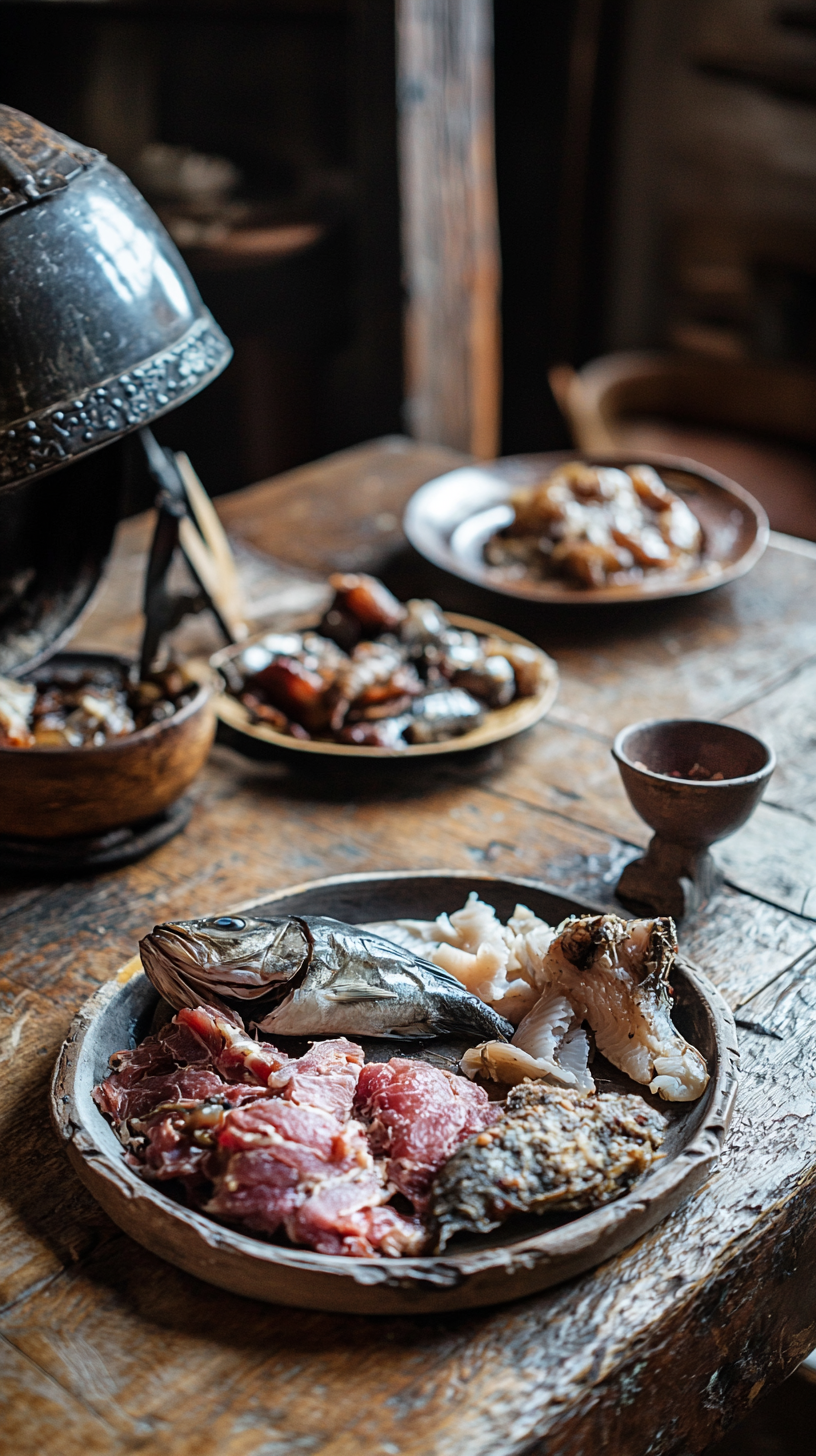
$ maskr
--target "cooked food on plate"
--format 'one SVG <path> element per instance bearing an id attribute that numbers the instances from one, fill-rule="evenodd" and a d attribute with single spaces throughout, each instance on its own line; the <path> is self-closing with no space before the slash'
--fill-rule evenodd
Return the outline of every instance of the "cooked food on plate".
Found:
<path id="1" fill-rule="evenodd" d="M 47 680 L 34 683 L 0 677 L 0 747 L 36 748 L 97 747 L 169 717 L 193 698 L 197 689 L 174 664 L 140 681 L 135 673 L 106 663 L 91 667 L 53 665 L 49 670 Z"/>
<path id="2" fill-rule="evenodd" d="M 551 679 L 552 665 L 544 654 L 528 646 L 455 628 L 434 602 L 416 599 L 402 604 L 375 577 L 339 573 L 329 578 L 336 595 L 316 631 L 271 633 L 224 662 L 222 668 L 229 692 L 243 704 L 253 721 L 300 740 L 316 739 L 366 747 L 405 749 L 408 745 L 435 743 L 463 735 L 480 725 L 489 711 L 504 707 L 517 698 L 534 697 Z"/>
<path id="3" fill-rule="evenodd" d="M 621 468 L 570 461 L 557 466 L 541 483 L 515 491 L 510 498 L 514 519 L 488 541 L 484 551 L 488 562 L 513 576 L 558 577 L 581 589 L 628 584 L 655 573 L 686 574 L 698 564 L 703 545 L 702 529 L 695 515 L 677 493 L 671 490 L 653 467 L 639 463 Z"/>
<path id="4" fill-rule="evenodd" d="M 559 1094 L 539 1083 L 525 1083 L 509 1092 L 504 1116 L 489 1128 L 469 1137 L 447 1162 L 431 1187 L 429 1203 L 438 1250 L 442 1251 L 453 1235 L 462 1230 L 487 1233 L 516 1212 L 543 1214 L 561 1210 L 579 1211 L 599 1206 L 623 1194 L 650 1166 L 663 1140 L 664 1118 L 639 1097 L 612 1094 L 590 1095 L 579 1100 L 567 1091 Z"/>
<path id="5" fill-rule="evenodd" d="M 489 963 L 494 978 L 471 988 L 518 1026 L 510 1044 L 494 1041 L 466 1051 L 462 1064 L 467 1074 L 512 1084 L 527 1078 L 546 1078 L 587 1091 L 595 1090 L 588 1064 L 590 1045 L 585 1026 L 592 1032 L 596 1048 L 620 1071 L 669 1102 L 695 1100 L 705 1089 L 709 1076 L 703 1056 L 678 1033 L 671 1020 L 670 972 L 677 952 L 676 932 L 671 918 L 626 921 L 614 914 L 572 917 L 555 930 L 521 905 L 503 928 L 492 909 L 472 894 L 463 910 L 430 922 L 395 921 L 394 931 L 404 944 L 425 944 L 430 959 L 471 984 Z M 379 925 L 380 934 L 388 934 L 388 926 Z"/>
<path id="6" fill-rule="evenodd" d="M 171 1186 L 192 1207 L 232 1226 L 330 1254 L 383 1257 L 442 1250 L 456 1234 L 489 1232 L 515 1213 L 576 1213 L 624 1194 L 657 1157 L 666 1120 L 642 1094 L 597 1093 L 589 1064 L 595 1049 L 638 1084 L 671 1102 L 699 1098 L 709 1078 L 705 1060 L 672 1026 L 669 975 L 677 947 L 671 920 L 625 921 L 612 914 L 570 918 L 556 929 L 519 904 L 506 925 L 473 893 L 462 908 L 431 921 L 404 920 L 356 927 L 318 916 L 256 918 L 238 913 L 161 925 L 140 943 L 144 969 L 176 1015 L 135 1047 L 115 1054 L 93 1097 L 124 1145 L 126 1160 L 147 1180 Z M 468 1041 L 457 1072 L 411 1055 L 369 1062 L 354 1037 L 424 1039 L 453 1035 Z M 283 1038 L 323 1037 L 298 1056 L 257 1033 Z"/>

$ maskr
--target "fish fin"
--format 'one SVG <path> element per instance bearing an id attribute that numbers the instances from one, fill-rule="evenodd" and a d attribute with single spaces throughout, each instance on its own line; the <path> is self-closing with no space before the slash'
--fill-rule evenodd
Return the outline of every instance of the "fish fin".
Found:
<path id="1" fill-rule="evenodd" d="M 348 1002 L 364 1000 L 399 999 L 398 993 L 383 987 L 375 987 L 364 981 L 355 981 L 347 980 L 342 982 L 335 988 L 326 989 L 322 993 L 326 998 L 340 1002 Z"/>

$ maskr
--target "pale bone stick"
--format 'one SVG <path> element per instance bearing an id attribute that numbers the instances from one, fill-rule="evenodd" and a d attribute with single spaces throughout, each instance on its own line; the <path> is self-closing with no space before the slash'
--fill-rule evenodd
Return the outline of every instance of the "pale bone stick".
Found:
<path id="1" fill-rule="evenodd" d="M 248 634 L 246 607 L 230 545 L 212 502 L 185 452 L 175 452 L 175 458 L 184 487 L 189 507 L 201 532 L 188 517 L 182 518 L 179 524 L 179 540 L 181 547 L 206 591 L 215 603 L 234 642 L 244 641 Z"/>

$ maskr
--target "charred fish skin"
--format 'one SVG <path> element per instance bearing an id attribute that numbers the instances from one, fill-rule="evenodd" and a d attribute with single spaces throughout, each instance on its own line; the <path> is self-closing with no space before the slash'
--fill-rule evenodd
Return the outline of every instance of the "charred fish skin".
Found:
<path id="1" fill-rule="evenodd" d="M 432 1038 L 443 1034 L 500 1039 L 512 1036 L 513 1026 L 467 990 L 451 974 L 387 940 L 331 918 L 319 916 L 255 917 L 238 913 L 159 925 L 140 942 L 142 962 L 149 979 L 174 1009 L 202 1004 L 225 1005 L 249 1015 L 260 1030 L 281 1035 L 365 1035 L 402 1038 Z"/>
<path id="2" fill-rule="evenodd" d="M 638 1096 L 614 1094 L 581 1096 L 525 1082 L 509 1093 L 504 1118 L 462 1145 L 437 1176 L 430 1195 L 430 1209 L 439 1253 L 457 1232 L 488 1233 L 515 1213 L 575 1212 L 597 1207 L 622 1195 L 650 1167 L 664 1135 L 665 1119 Z"/>
<path id="3" fill-rule="evenodd" d="M 590 969 L 598 951 L 617 946 L 627 942 L 631 926 L 640 922 L 626 922 L 616 915 L 603 914 L 595 916 L 570 917 L 558 927 L 562 953 L 578 970 L 584 972 Z M 669 976 L 678 951 L 678 944 L 675 923 L 671 917 L 661 917 L 652 921 L 643 955 L 644 975 L 641 979 L 641 984 L 669 1006 Z"/>

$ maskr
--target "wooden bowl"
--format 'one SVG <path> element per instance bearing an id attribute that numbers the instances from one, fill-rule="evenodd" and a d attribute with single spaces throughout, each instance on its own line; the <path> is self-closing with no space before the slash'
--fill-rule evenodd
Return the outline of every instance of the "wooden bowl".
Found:
<path id="1" fill-rule="evenodd" d="M 777 762 L 772 748 L 754 735 L 719 722 L 680 719 L 674 720 L 649 720 L 627 726 L 617 735 L 612 750 L 629 800 L 641 818 L 667 842 L 706 847 L 732 834 L 747 821 L 762 797 Z M 707 766 L 710 771 L 724 774 L 721 780 L 674 778 L 672 770 L 690 769 L 696 762 Z"/>
<path id="2" fill-rule="evenodd" d="M 501 595 L 549 605 L 594 606 L 672 598 L 704 592 L 742 576 L 756 564 L 768 544 L 769 528 L 765 509 L 743 488 L 719 473 L 690 460 L 668 456 L 615 451 L 593 456 L 575 450 L 514 457 L 460 467 L 421 486 L 409 500 L 402 523 L 406 536 L 417 551 L 436 566 L 460 578 Z M 511 494 L 520 487 L 535 484 L 560 463 L 577 458 L 598 465 L 620 466 L 635 463 L 651 464 L 694 513 L 703 529 L 704 545 L 700 562 L 687 574 L 652 572 L 636 583 L 583 589 L 558 578 L 510 577 L 507 568 L 489 565 L 483 555 L 487 541 L 512 520 Z"/>
<path id="3" fill-rule="evenodd" d="M 25 749 L 0 747 L 0 835 L 52 839 L 92 834 L 151 818 L 177 800 L 200 771 L 212 746 L 215 730 L 212 678 L 197 668 L 191 674 L 199 686 L 192 700 L 169 718 L 98 747 Z M 130 666 L 128 660 L 108 653 L 62 653 L 28 675 L 28 680 L 46 680 L 55 666 Z"/>
<path id="4" fill-rule="evenodd" d="M 286 758 L 290 756 L 306 760 L 310 757 L 344 759 L 347 763 L 380 760 L 398 761 L 467 752 L 513 737 L 531 727 L 548 713 L 558 695 L 559 681 L 557 664 L 536 645 L 509 629 L 465 615 L 446 612 L 446 617 L 454 627 L 526 646 L 536 653 L 546 668 L 543 685 L 535 695 L 516 699 L 503 708 L 488 710 L 480 726 L 462 735 L 436 743 L 408 744 L 399 749 L 363 746 L 320 740 L 301 740 L 277 731 L 267 724 L 253 722 L 247 707 L 226 691 L 216 701 L 216 712 L 220 725 L 227 730 L 223 739 L 232 746 L 255 757 Z M 221 649 L 210 660 L 211 667 L 217 671 L 231 658 L 240 655 L 251 642 L 245 642 Z M 298 625 L 297 631 L 317 627 L 317 618 L 312 617 Z M 271 630 L 267 629 L 250 641 L 261 641 Z"/>
<path id="5" fill-rule="evenodd" d="M 625 1248 L 668 1213 L 705 1180 L 720 1155 L 735 1098 L 737 1055 L 734 1021 L 727 1006 L 703 973 L 679 958 L 672 975 L 677 1022 L 707 1058 L 711 1075 L 705 1094 L 695 1103 L 659 1105 L 668 1118 L 663 1160 L 625 1196 L 599 1210 L 559 1221 L 527 1217 L 484 1237 L 460 1238 L 443 1256 L 397 1259 L 343 1258 L 275 1244 L 234 1231 L 180 1205 L 128 1167 L 115 1134 L 92 1100 L 92 1088 L 105 1076 L 110 1055 L 144 1037 L 151 1024 L 159 998 L 135 958 L 89 1000 L 76 1017 L 55 1069 L 51 1095 L 52 1118 L 77 1174 L 116 1223 L 153 1252 L 206 1281 L 250 1297 L 307 1308 L 370 1314 L 418 1314 L 492 1304 L 526 1295 L 576 1275 Z M 327 914 L 356 924 L 400 917 L 432 918 L 442 910 L 453 911 L 475 889 L 506 920 L 519 900 L 551 922 L 590 909 L 533 880 L 432 871 L 342 876 L 293 887 L 252 903 L 257 913 Z M 601 1087 L 626 1088 L 653 1104 L 650 1095 L 596 1057 L 593 1069 Z M 402 1043 L 364 1043 L 369 1060 L 406 1052 Z M 435 1041 L 406 1053 L 438 1057 L 445 1044 Z"/>

